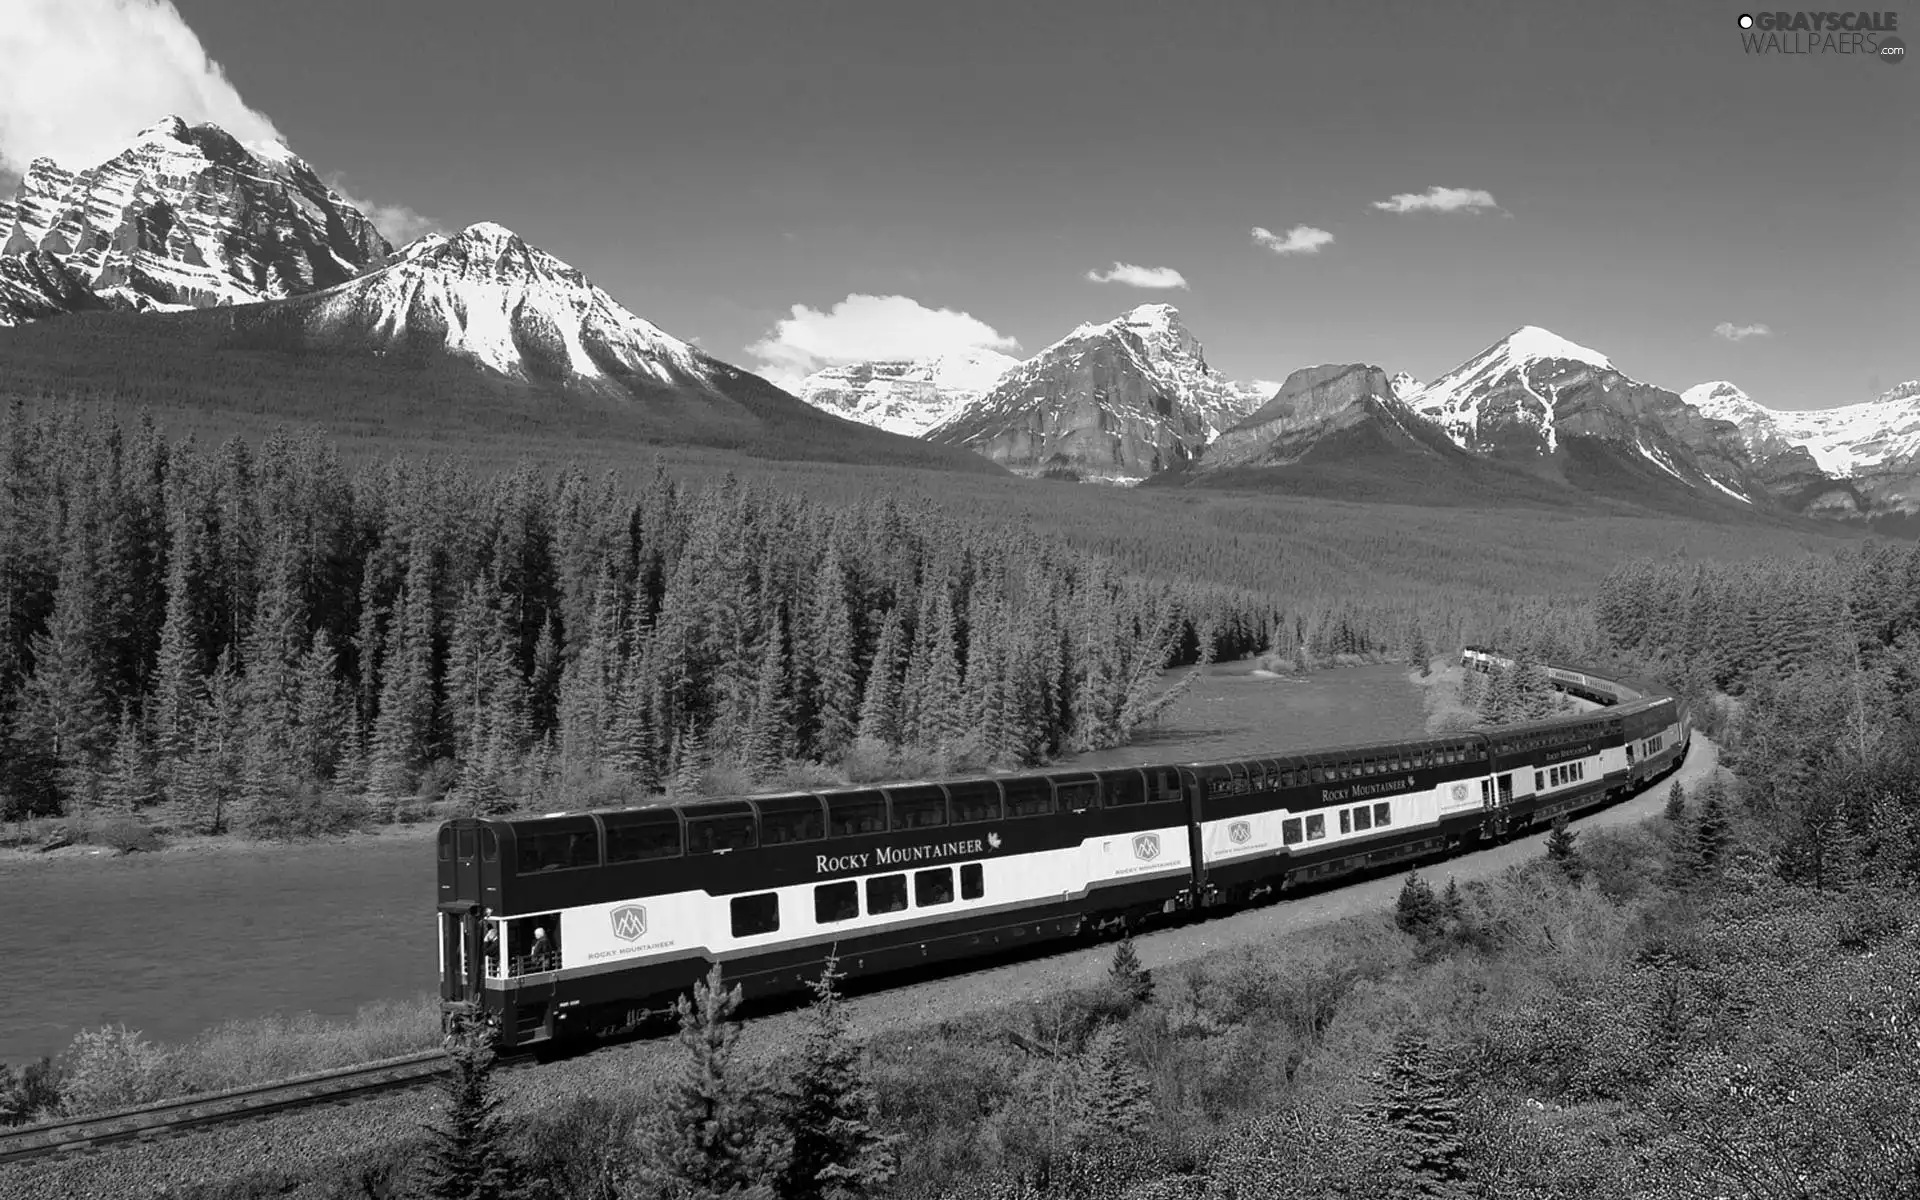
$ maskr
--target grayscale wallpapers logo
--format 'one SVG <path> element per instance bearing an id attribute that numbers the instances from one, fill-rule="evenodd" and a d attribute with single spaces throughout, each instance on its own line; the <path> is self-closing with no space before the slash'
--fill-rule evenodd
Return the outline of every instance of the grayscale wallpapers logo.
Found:
<path id="1" fill-rule="evenodd" d="M 648 928 L 646 908 L 640 905 L 625 905 L 613 910 L 610 915 L 610 920 L 612 931 L 616 937 L 624 941 L 633 942 L 645 936 Z"/>
<path id="2" fill-rule="evenodd" d="M 1140 834 L 1133 839 L 1133 847 L 1136 857 L 1143 861 L 1151 861 L 1159 856 L 1161 847 L 1159 835 L 1155 834 Z"/>
<path id="3" fill-rule="evenodd" d="M 1736 21 L 1745 53 L 1760 55 L 1796 55 L 1831 54 L 1854 55 L 1890 62 L 1903 62 L 1907 51 L 1903 40 L 1897 36 L 1898 12 L 1831 12 L 1777 11 L 1739 15 Z"/>

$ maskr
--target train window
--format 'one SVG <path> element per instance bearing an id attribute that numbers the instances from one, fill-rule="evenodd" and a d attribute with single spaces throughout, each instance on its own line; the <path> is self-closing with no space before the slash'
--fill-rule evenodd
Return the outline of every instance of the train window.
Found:
<path id="1" fill-rule="evenodd" d="M 916 872 L 914 878 L 914 900 L 917 907 L 925 907 L 949 903 L 954 900 L 952 868 L 938 868 Z"/>
<path id="2" fill-rule="evenodd" d="M 1182 798 L 1182 787 L 1178 771 L 1169 767 L 1148 772 L 1151 798 L 1157 801 L 1176 801 Z"/>
<path id="3" fill-rule="evenodd" d="M 1349 809 L 1341 809 L 1338 813 L 1340 829 L 1340 833 L 1344 835 L 1353 832 L 1352 821 Z"/>
<path id="4" fill-rule="evenodd" d="M 470 859 L 476 855 L 476 836 L 474 830 L 466 828 L 458 830 L 458 857 L 462 859 Z"/>
<path id="5" fill-rule="evenodd" d="M 1001 820 L 1001 802 L 1000 785 L 994 780 L 972 780 L 947 785 L 953 823 L 957 825 L 982 823 Z"/>
<path id="6" fill-rule="evenodd" d="M 590 829 L 561 830 L 545 832 L 522 829 L 517 832 L 517 870 L 519 874 L 526 874 L 596 866 L 600 862 L 596 833 Z"/>
<path id="7" fill-rule="evenodd" d="M 826 826 L 821 800 L 817 796 L 805 795 L 794 797 L 782 797 L 754 802 L 760 814 L 760 841 L 763 846 L 781 845 L 825 838 Z"/>
<path id="8" fill-rule="evenodd" d="M 1367 806 L 1363 805 L 1353 809 L 1353 823 L 1355 831 L 1365 831 L 1371 828 L 1371 809 Z"/>
<path id="9" fill-rule="evenodd" d="M 1535 771 L 1535 787 L 1536 791 L 1544 790 L 1548 786 L 1545 774 L 1539 771 Z"/>
<path id="10" fill-rule="evenodd" d="M 1373 822 L 1376 827 L 1385 827 L 1391 824 L 1392 807 L 1390 802 L 1381 802 L 1373 805 Z"/>
<path id="11" fill-rule="evenodd" d="M 904 873 L 868 879 L 866 883 L 867 913 L 872 915 L 904 911 L 907 907 L 907 882 Z"/>
<path id="12" fill-rule="evenodd" d="M 947 825 L 947 794 L 939 787 L 935 785 L 909 788 L 885 788 L 891 803 L 891 828 L 896 831 L 938 827 Z"/>
<path id="13" fill-rule="evenodd" d="M 862 791 L 853 793 L 828 796 L 829 818 L 829 834 L 834 837 L 886 832 L 886 801 L 879 791 Z"/>
<path id="14" fill-rule="evenodd" d="M 982 898 L 984 892 L 984 882 L 983 865 L 977 863 L 964 865 L 959 868 L 962 899 L 971 900 Z"/>
<path id="15" fill-rule="evenodd" d="M 779 929 L 779 898 L 777 893 L 770 892 L 750 896 L 736 897 L 731 902 L 732 935 L 736 938 L 752 937 L 775 932 Z"/>
<path id="16" fill-rule="evenodd" d="M 438 857 L 440 861 L 451 861 L 453 854 L 452 850 L 453 844 L 453 834 L 450 828 L 442 827 L 438 835 Z"/>
<path id="17" fill-rule="evenodd" d="M 834 923 L 853 919 L 859 916 L 858 885 L 851 880 L 815 886 L 816 922 L 820 924 Z"/>
<path id="18" fill-rule="evenodd" d="M 1298 818 L 1289 818 L 1282 821 L 1283 842 L 1287 845 L 1293 845 L 1299 843 L 1302 839 L 1302 821 Z"/>
<path id="19" fill-rule="evenodd" d="M 1305 829 L 1307 840 L 1317 840 L 1325 837 L 1325 821 L 1324 814 L 1313 814 L 1305 817 Z"/>
<path id="20" fill-rule="evenodd" d="M 1099 807 L 1099 790 L 1097 780 L 1090 778 L 1067 781 L 1056 781 L 1055 789 L 1058 806 L 1062 812 L 1078 812 Z"/>
<path id="21" fill-rule="evenodd" d="M 1324 768 L 1318 767 L 1313 767 L 1307 772 L 1312 782 L 1317 783 L 1322 783 L 1328 781 L 1328 773 Z"/>
<path id="22" fill-rule="evenodd" d="M 498 860 L 498 840 L 495 831 L 490 827 L 483 827 L 481 831 L 481 848 L 483 861 L 494 862 Z"/>
<path id="23" fill-rule="evenodd" d="M 1056 810 L 1052 782 L 1044 777 L 1017 777 L 1004 780 L 1002 784 L 1005 796 L 1007 817 L 1012 818 L 1033 817 L 1053 814 Z"/>
<path id="24" fill-rule="evenodd" d="M 1122 807 L 1146 802 L 1147 796 L 1144 780 L 1138 771 L 1111 771 L 1101 776 L 1103 803 L 1108 807 Z"/>
<path id="25" fill-rule="evenodd" d="M 756 818 L 750 814 L 707 817 L 687 820 L 687 853 L 694 855 L 721 853 L 755 848 L 757 841 Z"/>
<path id="26" fill-rule="evenodd" d="M 680 819 L 673 810 L 664 809 L 627 814 L 610 814 L 602 818 L 605 830 L 608 863 L 627 863 L 678 857 L 682 852 Z"/>

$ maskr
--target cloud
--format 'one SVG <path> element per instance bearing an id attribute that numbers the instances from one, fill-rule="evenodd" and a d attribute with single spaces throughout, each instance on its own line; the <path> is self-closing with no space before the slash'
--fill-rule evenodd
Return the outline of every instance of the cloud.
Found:
<path id="1" fill-rule="evenodd" d="M 1189 285 L 1179 271 L 1168 267 L 1145 267 L 1127 263 L 1115 262 L 1110 270 L 1104 273 L 1097 270 L 1090 270 L 1085 277 L 1091 281 L 1101 283 L 1119 283 L 1138 288 L 1159 289 L 1179 288 L 1186 289 Z"/>
<path id="2" fill-rule="evenodd" d="M 335 173 L 325 177 L 325 183 L 343 199 L 366 215 L 383 235 L 397 249 L 427 234 L 446 234 L 451 232 L 444 224 L 405 205 L 386 205 L 357 197 L 347 184 L 343 175 Z"/>
<path id="3" fill-rule="evenodd" d="M 1373 203 L 1372 207 L 1378 210 L 1399 214 L 1425 211 L 1440 212 L 1463 212 L 1502 211 L 1490 192 L 1484 190 L 1440 187 L 1430 187 L 1426 192 L 1396 194 L 1388 200 Z"/>
<path id="4" fill-rule="evenodd" d="M 1773 335 L 1771 330 L 1766 324 L 1757 324 L 1737 326 L 1730 322 L 1723 322 L 1715 327 L 1714 333 L 1719 337 L 1732 342 L 1738 342 L 1751 337 L 1765 337 Z"/>
<path id="5" fill-rule="evenodd" d="M 107 158 L 139 132 L 171 114 L 193 123 L 212 121 L 242 141 L 285 141 L 270 119 L 247 105 L 169 0 L 10 0 L 7 15 L 0 27 L 0 165 L 21 173 L 34 158 L 44 156 L 71 167 L 89 167 Z"/>
<path id="6" fill-rule="evenodd" d="M 854 293 L 824 312 L 799 304 L 762 339 L 745 348 L 762 365 L 761 375 L 790 390 L 809 374 L 826 366 L 873 360 L 925 358 L 977 348 L 1007 351 L 1019 348 L 1017 341 L 966 313 L 948 309 L 932 309 L 905 295 L 882 296 Z"/>
<path id="7" fill-rule="evenodd" d="M 1250 233 L 1255 242 L 1278 255 L 1317 253 L 1321 248 L 1334 242 L 1334 236 L 1328 231 L 1304 225 L 1297 225 L 1281 236 L 1261 227 L 1254 227 Z"/>
<path id="8" fill-rule="evenodd" d="M 1247 384 L 1251 389 L 1260 394 L 1270 397 L 1278 392 L 1283 385 L 1283 381 L 1276 380 L 1254 379 Z"/>

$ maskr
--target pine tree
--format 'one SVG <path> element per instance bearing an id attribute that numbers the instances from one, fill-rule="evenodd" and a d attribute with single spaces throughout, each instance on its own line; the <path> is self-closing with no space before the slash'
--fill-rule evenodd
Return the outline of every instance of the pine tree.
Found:
<path id="1" fill-rule="evenodd" d="M 1664 810 L 1664 816 L 1671 823 L 1677 826 L 1682 820 L 1686 810 L 1687 795 L 1681 781 L 1675 780 L 1670 787 Z"/>
<path id="2" fill-rule="evenodd" d="M 837 957 L 829 957 L 813 988 L 814 1000 L 799 1057 L 782 1099 L 778 1121 L 787 1150 L 786 1161 L 774 1185 L 780 1200 L 853 1200 L 874 1194 L 894 1176 L 897 1137 L 880 1134 L 873 1125 L 874 1096 L 861 1065 L 862 1050 L 852 1039 L 836 990 L 839 978 Z"/>
<path id="3" fill-rule="evenodd" d="M 873 653 L 860 710 L 858 736 L 887 746 L 898 745 L 901 733 L 900 690 L 898 671 L 901 630 L 899 615 L 897 609 L 888 612 Z"/>
<path id="4" fill-rule="evenodd" d="M 1073 1112 L 1068 1134 L 1079 1147 L 1110 1145 L 1142 1131 L 1152 1116 L 1151 1085 L 1141 1075 L 1126 1044 L 1124 1027 L 1108 1023 L 1093 1034 L 1077 1065 Z"/>
<path id="5" fill-rule="evenodd" d="M 1109 977 L 1115 987 L 1135 1004 L 1143 1004 L 1151 1000 L 1153 984 L 1151 971 L 1143 967 L 1131 936 L 1124 937 L 1116 946 L 1109 966 Z"/>
<path id="6" fill-rule="evenodd" d="M 675 1005 L 680 1027 L 678 1039 L 687 1056 L 657 1118 L 636 1132 L 635 1161 L 627 1195 L 638 1198 L 670 1196 L 682 1200 L 773 1200 L 776 1193 L 767 1181 L 782 1174 L 778 1157 L 755 1132 L 762 1127 L 761 1098 L 743 1077 L 734 1056 L 742 1027 L 735 1016 L 741 1000 L 741 989 L 725 990 L 721 967 L 717 963 L 704 981 L 697 983 L 691 997 L 683 995 Z"/>
<path id="7" fill-rule="evenodd" d="M 102 801 L 107 810 L 131 816 L 157 803 L 159 796 L 144 736 L 130 713 L 123 710 L 114 744 L 110 765 L 102 787 Z"/>
<path id="8" fill-rule="evenodd" d="M 443 1083 L 447 1105 L 444 1125 L 428 1128 L 434 1139 L 429 1161 L 427 1195 L 437 1200 L 531 1200 L 532 1193 L 522 1184 L 519 1167 L 504 1147 L 504 1132 L 497 1115 L 499 1100 L 493 1093 L 492 1074 L 494 1055 L 489 1031 L 476 1022 L 461 1021 L 447 1039 L 448 1068 Z"/>
<path id="9" fill-rule="evenodd" d="M 1376 1122 L 1395 1135 L 1405 1150 L 1396 1167 L 1395 1196 L 1447 1198 L 1468 1196 L 1469 1154 L 1459 1135 L 1459 1108 L 1452 1081 L 1425 1040 L 1403 1032 L 1395 1037 L 1379 1079 L 1374 1114 Z"/>
<path id="10" fill-rule="evenodd" d="M 775 776 L 787 758 L 788 706 L 786 694 L 787 672 L 782 625 L 777 609 L 771 613 L 761 638 L 759 666 L 756 671 L 754 704 L 742 748 L 743 764 L 754 781 L 763 781 Z"/>
<path id="11" fill-rule="evenodd" d="M 1730 818 L 1726 810 L 1724 786 L 1716 773 L 1703 788 L 1700 814 L 1691 832 L 1692 860 L 1702 873 L 1710 873 L 1718 867 L 1731 837 Z"/>
<path id="12" fill-rule="evenodd" d="M 815 588 L 810 653 L 807 668 L 811 680 L 814 724 L 813 753 L 826 760 L 842 754 L 853 738 L 859 718 L 859 694 L 855 687 L 854 632 L 846 595 L 846 583 L 837 552 L 829 551 Z"/>
<path id="13" fill-rule="evenodd" d="M 1465 920 L 1465 904 L 1456 878 L 1450 876 L 1448 883 L 1439 900 L 1439 912 L 1443 921 L 1450 923 L 1458 923 Z"/>
<path id="14" fill-rule="evenodd" d="M 344 694 L 337 673 L 337 657 L 330 637 L 324 627 L 313 630 L 309 645 L 301 657 L 295 683 L 296 696 L 295 725 L 291 749 L 294 774 L 308 782 L 330 782 L 340 762 L 349 724 Z"/>
<path id="15" fill-rule="evenodd" d="M 1569 881 L 1577 886 L 1585 876 L 1585 865 L 1576 844 L 1577 833 L 1570 829 L 1567 818 L 1563 815 L 1554 819 L 1546 845 L 1546 855 L 1549 861 L 1556 865 Z"/>
<path id="16" fill-rule="evenodd" d="M 1430 885 L 1418 874 L 1417 870 L 1411 870 L 1406 878 L 1396 901 L 1395 912 L 1395 924 L 1403 932 L 1424 939 L 1438 929 L 1441 918 L 1438 902 Z"/>

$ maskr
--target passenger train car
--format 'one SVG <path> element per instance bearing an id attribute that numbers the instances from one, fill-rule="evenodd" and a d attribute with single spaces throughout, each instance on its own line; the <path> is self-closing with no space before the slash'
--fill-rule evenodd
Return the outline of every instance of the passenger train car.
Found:
<path id="1" fill-rule="evenodd" d="M 1478 733 L 1284 753 L 1229 762 L 1022 774 L 496 820 L 461 818 L 444 823 L 437 840 L 441 995 L 445 1011 L 485 1014 L 507 1050 L 624 1029 L 665 1008 L 717 963 L 755 999 L 801 991 L 833 952 L 849 975 L 868 976 L 1035 943 L 1124 930 L 1165 915 L 1239 904 L 1299 885 L 1450 852 L 1526 829 L 1632 791 L 1682 761 L 1691 729 L 1685 705 L 1654 685 L 1553 666 L 1555 685 L 1604 706 L 1597 711 Z M 1468 646 L 1462 663 L 1482 671 L 1506 659 Z"/>

